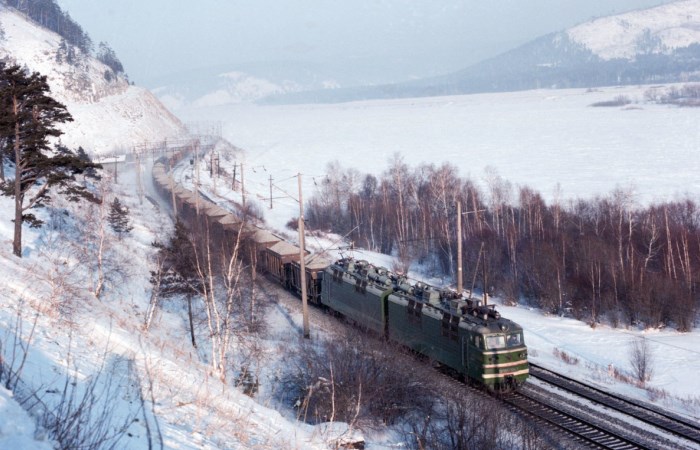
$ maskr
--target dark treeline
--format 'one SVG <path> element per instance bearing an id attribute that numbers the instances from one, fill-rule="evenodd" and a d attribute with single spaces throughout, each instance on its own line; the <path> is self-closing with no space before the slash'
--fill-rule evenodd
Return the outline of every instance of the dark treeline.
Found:
<path id="1" fill-rule="evenodd" d="M 48 29 L 55 32 L 65 39 L 68 43 L 77 47 L 85 54 L 90 54 L 93 48 L 93 44 L 90 38 L 79 25 L 71 18 L 69 14 L 63 11 L 54 0 L 6 0 L 5 3 L 9 6 L 25 14 L 35 22 Z"/>
<path id="2" fill-rule="evenodd" d="M 57 57 L 58 63 L 63 61 L 73 65 L 77 64 L 80 60 L 72 47 L 79 49 L 83 55 L 93 55 L 94 45 L 89 36 L 78 23 L 73 20 L 68 13 L 62 10 L 55 0 L 4 0 L 5 4 L 24 14 L 38 24 L 56 33 L 63 38 Z M 123 73 L 123 67 L 113 50 L 105 43 L 100 43 L 96 56 L 99 60 L 108 66 L 116 74 Z"/>
<path id="3" fill-rule="evenodd" d="M 458 201 L 462 206 L 462 224 L 464 285 L 468 290 L 475 279 L 477 288 L 501 295 L 510 303 L 523 299 L 551 313 L 570 314 L 594 325 L 604 320 L 614 325 L 642 324 L 648 327 L 673 326 L 684 332 L 692 328 L 698 303 L 698 275 L 700 271 L 700 211 L 691 199 L 640 207 L 628 192 L 617 190 L 606 197 L 547 204 L 538 192 L 528 187 L 515 187 L 493 172 L 488 173 L 483 191 L 470 180 L 460 178 L 456 167 L 448 163 L 437 166 L 428 163 L 412 169 L 396 155 L 379 178 L 331 164 L 319 192 L 309 201 L 306 220 L 310 228 L 331 230 L 347 236 L 360 246 L 397 256 L 398 265 L 404 269 L 414 262 L 434 267 L 437 272 L 454 276 L 457 251 L 456 220 Z"/>

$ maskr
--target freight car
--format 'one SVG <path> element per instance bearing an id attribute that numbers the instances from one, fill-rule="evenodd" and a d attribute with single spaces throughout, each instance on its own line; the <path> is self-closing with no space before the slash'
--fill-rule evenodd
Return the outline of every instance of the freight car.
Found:
<path id="1" fill-rule="evenodd" d="M 455 291 L 436 288 L 420 282 L 411 282 L 405 277 L 363 261 L 350 258 L 342 258 L 334 263 L 321 256 L 305 253 L 306 288 L 308 301 L 327 308 L 345 317 L 361 327 L 407 347 L 447 367 L 466 379 L 493 391 L 513 390 L 527 380 L 529 369 L 522 328 L 517 324 L 500 316 L 493 305 L 483 305 L 479 300 L 465 299 Z M 243 221 L 230 212 L 173 182 L 165 167 L 175 165 L 185 154 L 176 154 L 169 161 L 161 160 L 154 164 L 152 174 L 157 189 L 173 206 L 179 216 L 189 223 L 205 223 L 223 242 L 243 241 L 248 251 L 243 254 L 283 287 L 297 294 L 301 294 L 301 277 L 300 252 L 297 246 L 264 229 Z"/>

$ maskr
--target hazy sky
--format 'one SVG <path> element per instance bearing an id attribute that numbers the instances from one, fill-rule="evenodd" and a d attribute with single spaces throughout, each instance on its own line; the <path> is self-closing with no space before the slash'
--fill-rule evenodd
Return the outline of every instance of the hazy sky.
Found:
<path id="1" fill-rule="evenodd" d="M 160 76 L 193 68 L 262 61 L 305 61 L 351 68 L 353 64 L 375 64 L 378 68 L 410 70 L 404 78 L 453 71 L 544 34 L 566 28 L 594 17 L 667 3 L 662 0 L 310 0 L 108 0 L 57 0 L 87 32 L 95 43 L 106 40 L 117 53 L 131 79 L 140 84 L 146 84 Z"/>

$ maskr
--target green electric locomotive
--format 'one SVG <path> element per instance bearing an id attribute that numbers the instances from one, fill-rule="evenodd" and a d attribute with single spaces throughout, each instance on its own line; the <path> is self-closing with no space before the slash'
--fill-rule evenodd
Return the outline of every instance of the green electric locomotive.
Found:
<path id="1" fill-rule="evenodd" d="M 500 316 L 493 305 L 482 305 L 479 300 L 464 299 L 454 291 L 438 289 L 423 283 L 411 283 L 404 277 L 362 261 L 345 258 L 330 265 L 324 274 L 321 295 L 321 303 L 343 315 L 357 324 L 382 335 L 438 362 L 473 382 L 480 384 L 493 391 L 514 390 L 527 379 L 529 370 L 522 328 L 518 324 Z"/>

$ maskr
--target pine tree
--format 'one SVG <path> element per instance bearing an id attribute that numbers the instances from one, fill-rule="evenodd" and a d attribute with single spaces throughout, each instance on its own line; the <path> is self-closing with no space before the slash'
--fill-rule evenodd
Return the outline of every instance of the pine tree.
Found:
<path id="1" fill-rule="evenodd" d="M 163 262 L 163 273 L 151 272 L 151 283 L 158 288 L 157 296 L 168 297 L 179 295 L 185 295 L 188 305 L 188 315 L 190 327 L 191 342 L 196 349 L 197 345 L 194 332 L 194 324 L 192 306 L 192 297 L 203 293 L 204 288 L 201 279 L 198 275 L 196 267 L 196 257 L 193 244 L 186 227 L 182 222 L 176 221 L 174 233 L 167 245 L 160 243 L 152 244 L 159 250 L 159 257 Z"/>
<path id="2" fill-rule="evenodd" d="M 101 175 L 97 172 L 98 164 L 93 164 L 91 158 L 82 146 L 79 146 L 76 152 L 76 156 L 85 166 L 84 177 L 93 179 L 98 181 L 101 179 Z"/>
<path id="3" fill-rule="evenodd" d="M 13 253 L 20 258 L 22 253 L 22 224 L 26 222 L 33 227 L 39 227 L 44 223 L 28 211 L 45 205 L 51 202 L 50 191 L 56 187 L 58 193 L 67 196 L 70 201 L 84 199 L 98 201 L 94 195 L 76 181 L 75 175 L 82 174 L 88 168 L 98 168 L 102 166 L 78 159 L 74 153 L 65 147 L 51 148 L 50 140 L 63 134 L 56 125 L 73 120 L 66 107 L 48 95 L 50 91 L 46 77 L 36 72 L 30 75 L 18 65 L 7 66 L 0 62 L 0 141 L 3 145 L 0 155 L 3 161 L 7 159 L 15 165 L 14 178 L 0 182 L 1 194 L 15 198 Z"/>
<path id="4" fill-rule="evenodd" d="M 100 61 L 107 66 L 116 74 L 122 74 L 124 70 L 123 66 L 113 49 L 105 42 L 100 42 L 98 51 L 96 57 Z"/>
<path id="5" fill-rule="evenodd" d="M 56 52 L 55 60 L 58 65 L 63 64 L 64 58 L 66 58 L 67 54 L 68 53 L 66 39 L 62 38 L 59 44 L 58 48 Z"/>
<path id="6" fill-rule="evenodd" d="M 112 229 L 118 234 L 121 240 L 122 235 L 130 232 L 133 228 L 130 223 L 129 214 L 129 209 L 120 202 L 116 196 L 110 206 L 110 211 L 108 215 L 108 221 Z"/>

